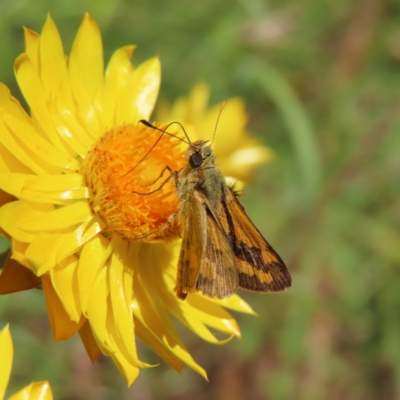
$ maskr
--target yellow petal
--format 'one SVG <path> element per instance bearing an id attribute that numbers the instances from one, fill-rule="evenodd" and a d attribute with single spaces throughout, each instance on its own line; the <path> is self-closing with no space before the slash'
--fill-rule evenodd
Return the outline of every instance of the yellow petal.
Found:
<path id="1" fill-rule="evenodd" d="M 94 283 L 101 269 L 104 267 L 107 260 L 111 254 L 112 248 L 109 241 L 101 235 L 97 235 L 87 242 L 84 246 L 80 255 L 77 271 L 77 279 L 79 283 L 79 290 L 81 306 L 83 314 L 87 317 L 87 309 L 89 298 L 91 294 Z"/>
<path id="2" fill-rule="evenodd" d="M 217 302 L 223 306 L 223 307 L 231 309 L 235 311 L 252 315 L 257 315 L 257 314 L 239 295 L 235 294 L 226 299 L 219 300 L 215 300 L 211 299 L 211 301 L 219 301 Z"/>
<path id="3" fill-rule="evenodd" d="M 18 101 L 11 95 L 10 91 L 7 86 L 0 82 L 0 110 L 5 112 L 3 114 L 8 114 L 16 118 L 18 118 L 26 122 L 30 121 L 30 118 Z"/>
<path id="4" fill-rule="evenodd" d="M 75 252 L 82 247 L 85 243 L 91 239 L 104 229 L 104 223 L 96 216 L 90 220 L 85 222 L 76 229 L 72 233 L 71 235 L 66 235 L 66 239 L 62 242 L 57 255 L 57 262 L 61 262 L 64 258 Z"/>
<path id="5" fill-rule="evenodd" d="M 125 270 L 123 276 L 123 288 L 125 295 L 126 305 L 131 311 L 132 300 L 135 296 L 134 287 L 134 275 L 132 271 L 132 265 L 138 264 L 138 257 L 140 249 L 142 244 L 140 242 L 132 241 L 129 244 L 127 258 L 125 264 Z"/>
<path id="6" fill-rule="evenodd" d="M 273 153 L 269 148 L 262 146 L 255 146 L 253 147 L 242 147 L 230 154 L 228 157 L 220 159 L 219 165 L 224 174 L 234 176 L 238 179 L 247 181 L 255 169 L 256 168 L 270 161 L 273 157 Z"/>
<path id="7" fill-rule="evenodd" d="M 103 102 L 102 100 L 105 115 L 104 116 L 105 124 L 111 124 L 111 122 L 115 122 L 115 113 L 117 109 L 117 101 L 124 89 L 129 75 L 134 72 L 134 67 L 130 61 L 135 48 L 135 46 L 126 46 L 117 50 L 112 56 L 109 62 L 106 73 L 103 96 Z"/>
<path id="8" fill-rule="evenodd" d="M 89 198 L 89 192 L 83 181 L 83 176 L 79 174 L 65 174 L 61 175 L 43 176 L 25 175 L 27 180 L 18 179 L 22 186 L 19 197 L 25 199 L 34 201 L 60 205 L 68 203 L 71 200 L 76 200 Z M 6 176 L 3 180 L 0 173 L 0 186 L 2 181 L 9 182 Z M 14 193 L 19 191 L 14 189 Z"/>
<path id="9" fill-rule="evenodd" d="M 85 322 L 85 320 L 82 316 L 82 320 L 78 323 L 71 321 L 54 289 L 49 275 L 45 273 L 41 278 L 47 306 L 50 321 L 55 341 L 65 340 L 73 336 L 77 332 L 79 331 Z"/>
<path id="10" fill-rule="evenodd" d="M 200 294 L 195 293 L 191 295 L 187 298 L 188 303 L 192 306 L 192 311 L 195 317 L 199 319 L 209 326 L 222 332 L 240 337 L 240 330 L 238 325 L 235 319 L 224 309 L 219 305 L 208 302 L 206 297 Z"/>
<path id="11" fill-rule="evenodd" d="M 88 317 L 95 340 L 104 353 L 111 356 L 119 369 L 130 385 L 139 373 L 139 365 L 144 368 L 147 364 L 142 363 L 137 359 L 132 360 L 132 354 L 128 355 L 125 348 L 125 344 L 121 342 L 113 313 L 113 308 L 109 294 L 107 271 L 109 267 L 103 268 L 98 276 L 92 289 L 87 309 Z M 130 341 L 134 340 L 132 335 Z"/>
<path id="12" fill-rule="evenodd" d="M 67 79 L 67 69 L 65 61 L 63 45 L 57 28 L 52 18 L 48 15 L 40 37 L 40 76 L 47 93 L 54 96 L 64 79 Z"/>
<path id="13" fill-rule="evenodd" d="M 56 106 L 54 103 L 49 103 L 49 109 L 52 120 L 54 125 L 59 133 L 68 145 L 74 152 L 76 154 L 83 158 L 86 154 L 90 148 L 90 144 L 93 142 L 85 135 L 76 136 L 73 130 L 66 124 L 64 120 L 60 115 Z M 60 103 L 61 99 L 57 102 Z M 81 139 L 86 139 L 86 143 L 84 140 Z"/>
<path id="14" fill-rule="evenodd" d="M 86 185 L 85 184 L 82 174 L 61 174 L 63 175 L 40 176 L 28 175 L 23 188 L 44 191 L 57 191 L 72 190 L 80 188 Z"/>
<path id="15" fill-rule="evenodd" d="M 0 173 L 0 188 L 6 192 L 18 198 L 22 198 L 22 191 L 24 187 L 26 180 L 30 178 L 35 176 L 31 174 L 7 173 Z"/>
<path id="16" fill-rule="evenodd" d="M 76 170 L 80 167 L 78 161 L 66 153 L 58 150 L 51 145 L 38 134 L 31 123 L 30 124 L 18 118 L 8 115 L 4 115 L 3 120 L 10 132 L 21 142 L 25 144 L 25 149 L 22 145 L 21 147 L 32 159 L 40 165 L 49 164 L 52 166 L 69 170 Z M 68 144 L 72 146 L 76 139 L 70 136 L 67 140 Z"/>
<path id="17" fill-rule="evenodd" d="M 34 382 L 19 391 L 10 397 L 9 396 L 9 400 L 53 400 L 53 396 L 52 391 L 50 385 L 48 381 L 41 381 L 39 382 Z"/>
<path id="18" fill-rule="evenodd" d="M 207 328 L 203 322 L 198 319 L 192 318 L 192 309 L 188 302 L 177 299 L 173 289 L 175 285 L 174 279 L 164 271 L 166 265 L 171 264 L 175 266 L 177 261 L 172 256 L 168 245 L 162 245 L 160 244 L 155 247 L 151 244 L 143 243 L 140 251 L 139 258 L 142 265 L 140 268 L 140 273 L 137 278 L 149 297 L 149 302 L 155 306 L 161 313 L 166 315 L 170 312 L 185 325 L 204 340 L 217 344 L 222 344 L 228 342 L 232 337 L 222 340 L 218 340 L 212 332 Z M 159 270 L 152 270 L 157 266 Z M 157 289 L 155 291 L 155 284 Z"/>
<path id="19" fill-rule="evenodd" d="M 20 198 L 22 193 L 22 189 L 26 180 L 29 176 L 33 176 L 32 174 L 4 173 L 0 173 L 0 188 L 6 192 L 16 197 Z"/>
<path id="20" fill-rule="evenodd" d="M 43 85 L 38 76 L 33 65 L 26 54 L 22 54 L 15 62 L 15 73 L 20 88 L 31 109 L 31 113 L 35 116 L 36 121 L 40 124 L 42 131 L 53 145 L 59 150 L 66 153 L 68 149 L 65 147 L 57 131 L 56 130 L 47 107 L 47 97 Z"/>
<path id="21" fill-rule="evenodd" d="M 133 319 L 130 307 L 130 299 L 126 299 L 125 287 L 127 279 L 131 288 L 133 284 L 132 269 L 128 267 L 127 257 L 128 251 L 128 242 L 121 237 L 115 235 L 112 240 L 112 245 L 113 251 L 108 269 L 108 284 L 110 288 L 110 297 L 115 326 L 118 339 L 118 347 L 123 354 L 125 358 L 138 367 L 146 367 L 147 365 L 143 363 L 138 359 L 135 341 L 131 339 L 134 337 L 134 328 Z"/>
<path id="22" fill-rule="evenodd" d="M 39 215 L 23 222 L 23 223 L 15 226 L 18 228 L 30 231 L 34 230 L 41 231 L 45 231 L 58 230 L 68 228 L 92 219 L 92 211 L 88 202 L 84 201 L 80 201 L 64 207 L 59 208 L 46 214 Z"/>
<path id="23" fill-rule="evenodd" d="M 157 325 L 153 326 L 152 324 L 145 324 L 142 316 L 139 317 L 137 312 L 135 312 L 135 333 L 140 338 L 156 353 L 172 367 L 179 372 L 181 372 L 184 362 L 178 356 L 179 350 L 184 348 L 183 344 L 178 340 L 170 340 L 170 335 L 166 333 L 165 329 L 163 329 L 161 321 L 157 322 L 161 325 L 161 329 L 156 329 Z M 146 320 L 153 320 L 151 312 L 147 307 L 146 312 Z M 135 306 L 134 309 L 139 309 L 140 308 Z M 188 354 L 190 359 L 190 355 Z"/>
<path id="24" fill-rule="evenodd" d="M 0 331 L 0 349 L 1 357 L 0 380 L 0 399 L 3 399 L 6 391 L 11 371 L 12 364 L 13 358 L 13 345 L 11 335 L 9 329 L 9 325 L 5 325 L 7 326 Z"/>
<path id="25" fill-rule="evenodd" d="M 94 137 L 98 137 L 103 133 L 96 112 L 93 102 L 97 92 L 102 91 L 103 79 L 103 53 L 100 33 L 98 27 L 92 18 L 86 14 L 75 39 L 71 53 L 69 63 L 70 78 L 72 90 L 75 100 L 79 103 L 78 112 L 78 117 L 87 132 L 91 132 Z"/>
<path id="26" fill-rule="evenodd" d="M 29 263 L 26 258 L 25 255 L 26 250 L 29 245 L 29 243 L 27 243 L 21 242 L 14 238 L 13 237 L 12 244 L 12 259 L 13 259 L 26 268 L 30 270 L 30 266 Z"/>
<path id="27" fill-rule="evenodd" d="M 107 322 L 107 311 L 108 304 L 107 299 L 109 295 L 109 289 L 107 283 L 107 272 L 106 268 L 103 268 L 98 275 L 95 281 L 91 291 L 87 307 L 87 317 L 90 322 L 92 332 L 95 339 L 104 354 L 110 355 L 118 351 L 116 345 L 108 340 L 108 333 L 106 328 Z"/>
<path id="28" fill-rule="evenodd" d="M 187 99 L 183 98 L 180 98 L 174 102 L 172 109 L 169 113 L 168 117 L 166 113 L 161 120 L 167 119 L 171 121 L 181 120 L 185 122 L 185 128 L 187 123 L 194 124 L 201 123 L 204 119 L 210 95 L 210 90 L 208 85 L 204 83 L 198 83 L 192 89 Z M 193 136 L 192 140 L 196 140 Z"/>
<path id="29" fill-rule="evenodd" d="M 75 239 L 76 233 L 74 232 L 70 233 L 67 238 L 65 234 L 50 234 L 45 232 L 41 232 L 32 240 L 25 253 L 26 257 L 34 273 L 39 276 L 43 275 L 57 264 L 57 253 L 63 242 L 67 241 L 69 243 Z M 77 251 L 79 246 L 71 246 L 70 255 Z"/>
<path id="30" fill-rule="evenodd" d="M 43 175 L 47 172 L 43 165 L 37 162 L 26 149 L 22 148 L 15 138 L 14 138 L 4 121 L 0 117 L 0 130 L 1 134 L 2 144 L 13 156 L 28 168 L 37 174 Z M 8 166 L 9 171 L 11 166 Z"/>
<path id="31" fill-rule="evenodd" d="M 18 159 L 0 142 L 0 173 L 18 172 L 23 173 L 28 173 L 32 174 L 34 172 L 25 165 Z"/>
<path id="32" fill-rule="evenodd" d="M 111 355 L 117 367 L 121 373 L 125 378 L 128 385 L 129 386 L 135 381 L 139 374 L 139 368 L 135 365 L 125 358 L 123 354 L 119 352 L 118 352 Z"/>
<path id="33" fill-rule="evenodd" d="M 201 120 L 204 115 L 206 111 L 209 100 L 210 94 L 210 90 L 208 85 L 204 83 L 197 83 L 193 88 L 189 96 L 189 108 L 188 113 L 186 117 L 181 116 L 180 118 L 188 119 L 188 122 L 197 123 Z"/>
<path id="34" fill-rule="evenodd" d="M 70 68 L 72 79 L 78 79 L 83 86 L 89 99 L 92 100 L 97 92 L 98 88 L 102 86 L 104 69 L 103 60 L 103 49 L 100 31 L 97 24 L 88 14 L 86 14 L 75 38 L 70 56 Z"/>
<path id="35" fill-rule="evenodd" d="M 79 200 L 85 198 L 89 198 L 89 193 L 87 188 L 80 188 L 75 190 L 69 190 L 61 192 L 44 192 L 26 189 L 24 190 L 22 198 L 31 200 L 37 202 L 52 204 L 57 205 L 63 205 L 70 204 L 72 200 Z"/>
<path id="36" fill-rule="evenodd" d="M 81 315 L 82 315 L 79 298 L 79 286 L 76 278 L 78 261 L 77 257 L 73 255 L 66 259 L 54 268 L 50 270 L 50 276 L 53 287 L 65 310 L 71 320 L 77 323 L 81 320 Z"/>
<path id="37" fill-rule="evenodd" d="M 25 50 L 26 53 L 34 66 L 35 70 L 39 70 L 39 53 L 40 39 L 40 35 L 32 30 L 29 29 L 24 27 Z"/>
<path id="38" fill-rule="evenodd" d="M 156 101 L 160 84 L 160 63 L 158 58 L 153 58 L 146 61 L 130 74 L 124 90 L 118 99 L 116 124 L 132 123 L 136 123 L 141 119 L 149 119 Z"/>
<path id="39" fill-rule="evenodd" d="M 184 362 L 187 365 L 207 379 L 206 371 L 198 365 L 193 359 L 181 341 L 167 310 L 161 310 L 153 305 L 150 298 L 139 282 L 135 282 L 135 300 L 132 304 L 132 310 L 135 318 L 136 334 L 170 365 L 180 373 Z"/>
<path id="40" fill-rule="evenodd" d="M 26 257 L 35 273 L 39 276 L 53 268 L 57 264 L 62 262 L 68 256 L 78 251 L 80 247 L 102 230 L 101 225 L 94 219 L 84 223 L 71 231 L 66 231 L 62 233 L 54 233 L 41 232 L 35 237 L 26 250 Z"/>
<path id="41" fill-rule="evenodd" d="M 3 205 L 0 209 L 0 226 L 12 237 L 22 242 L 30 242 L 35 239 L 36 235 L 27 232 L 19 228 L 19 226 L 23 226 L 25 221 L 36 217 L 43 216 L 45 211 L 53 209 L 53 206 L 48 205 L 46 210 L 46 208 L 35 206 L 24 201 L 16 201 Z"/>
<path id="42" fill-rule="evenodd" d="M 221 345 L 227 343 L 232 339 L 233 335 L 225 339 L 218 340 L 215 336 L 206 326 L 201 320 L 193 318 L 192 314 L 192 310 L 189 305 L 179 306 L 169 302 L 169 307 L 172 314 L 177 318 L 186 326 L 202 339 L 211 343 L 217 344 Z"/>
<path id="43" fill-rule="evenodd" d="M 123 342 L 125 342 L 124 339 L 133 337 L 133 331 L 132 316 L 129 308 L 129 301 L 125 298 L 124 283 L 124 274 L 130 275 L 131 283 L 133 270 L 128 271 L 127 262 L 128 242 L 121 237 L 116 235 L 114 235 L 111 241 L 111 245 L 113 250 L 108 268 L 108 283 L 110 290 L 110 296 L 113 309 L 113 314 L 115 318 L 116 327 Z M 134 352 L 136 355 L 136 349 L 132 349 Z M 129 343 L 130 339 L 126 341 Z"/>
<path id="44" fill-rule="evenodd" d="M 75 138 L 77 143 L 81 143 L 83 147 L 90 148 L 93 142 L 98 136 L 98 132 L 93 132 L 85 128 L 86 126 L 84 122 L 79 119 L 80 109 L 80 103 L 75 101 L 73 96 L 72 89 L 69 81 L 65 80 L 56 94 L 51 109 L 53 117 L 54 123 L 58 126 L 62 127 L 68 134 Z"/>

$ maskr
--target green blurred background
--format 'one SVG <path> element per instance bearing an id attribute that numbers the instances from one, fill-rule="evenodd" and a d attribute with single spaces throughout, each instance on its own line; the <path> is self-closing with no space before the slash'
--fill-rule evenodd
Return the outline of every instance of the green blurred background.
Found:
<path id="1" fill-rule="evenodd" d="M 22 25 L 40 32 L 48 11 L 56 21 L 68 52 L 84 12 L 88 11 L 101 27 L 107 60 L 115 48 L 131 43 L 139 45 L 134 60 L 136 64 L 158 53 L 163 67 L 161 99 L 171 101 L 187 93 L 200 79 L 211 86 L 213 104 L 233 95 L 242 96 L 246 101 L 250 117 L 249 128 L 259 140 L 273 149 L 276 156 L 273 162 L 259 169 L 248 186 L 242 201 L 261 230 L 283 257 L 293 274 L 293 288 L 283 294 L 267 296 L 241 293 L 259 314 L 258 318 L 238 315 L 243 338 L 220 347 L 204 343 L 182 328 L 182 335 L 195 360 L 209 371 L 209 384 L 186 367 L 181 376 L 162 361 L 159 367 L 143 371 L 130 389 L 110 360 L 104 357 L 92 367 L 78 337 L 65 342 L 53 343 L 41 290 L 0 297 L 0 326 L 10 321 L 15 347 L 15 355 L 9 394 L 34 380 L 49 379 L 56 399 L 231 399 L 400 399 L 400 136 L 399 132 L 400 86 L 400 0 L 269 0 L 128 1 L 106 0 L 95 1 L 1 0 L 0 5 L 0 79 L 21 99 L 13 74 L 13 61 L 23 50 Z M 150 350 L 140 343 L 141 359 L 150 362 L 160 362 Z"/>

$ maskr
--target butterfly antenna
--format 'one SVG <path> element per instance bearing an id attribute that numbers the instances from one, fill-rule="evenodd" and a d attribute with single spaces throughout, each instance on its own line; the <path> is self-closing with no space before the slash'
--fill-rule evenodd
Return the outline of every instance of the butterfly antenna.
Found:
<path id="1" fill-rule="evenodd" d="M 138 121 L 146 126 L 161 132 L 178 139 L 191 146 L 191 142 L 189 137 L 183 125 L 179 122 L 175 121 L 168 124 L 164 130 L 161 129 L 151 124 L 149 121 L 145 120 Z M 167 129 L 174 124 L 176 124 L 180 126 L 186 137 L 187 141 L 174 134 L 167 132 Z M 158 142 L 159 141 L 155 142 L 158 143 Z"/>
<path id="2" fill-rule="evenodd" d="M 166 134 L 173 137 L 178 139 L 189 145 L 191 145 L 191 143 L 188 135 L 181 123 L 177 122 L 173 122 L 167 125 L 165 129 L 164 130 L 157 127 L 150 123 L 149 121 L 145 120 L 140 120 L 139 122 L 148 127 L 161 132 L 161 134 L 156 141 L 151 147 L 149 150 L 135 166 L 128 171 L 123 175 L 121 176 L 125 176 L 133 171 L 138 165 L 144 161 L 154 148 L 159 142 L 164 134 Z M 171 133 L 167 132 L 168 128 L 174 124 L 178 124 L 181 128 L 185 134 L 186 138 L 189 140 L 187 141 Z"/>
<path id="3" fill-rule="evenodd" d="M 211 145 L 213 144 L 217 129 L 220 117 L 225 106 L 227 102 L 227 99 L 225 99 L 221 104 L 217 119 L 215 126 L 213 135 Z"/>

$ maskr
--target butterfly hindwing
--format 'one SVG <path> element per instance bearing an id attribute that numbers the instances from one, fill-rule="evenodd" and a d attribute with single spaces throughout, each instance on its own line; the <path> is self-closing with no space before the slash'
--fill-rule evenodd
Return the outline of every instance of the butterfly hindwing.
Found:
<path id="1" fill-rule="evenodd" d="M 291 277 L 289 272 L 283 261 L 261 234 L 246 214 L 244 209 L 233 192 L 228 186 L 224 185 L 223 189 L 222 210 L 220 213 L 222 215 L 221 222 L 228 240 L 235 256 L 239 274 L 239 287 L 243 289 L 259 292 L 271 292 L 283 290 L 291 286 Z"/>

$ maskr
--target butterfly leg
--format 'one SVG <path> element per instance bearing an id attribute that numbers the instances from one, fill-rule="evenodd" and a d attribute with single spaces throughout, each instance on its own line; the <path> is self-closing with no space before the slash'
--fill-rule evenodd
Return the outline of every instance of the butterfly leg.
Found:
<path id="1" fill-rule="evenodd" d="M 147 185 L 143 185 L 142 187 L 147 188 L 147 187 L 151 187 L 153 185 L 160 179 L 164 176 L 165 171 L 168 170 L 168 171 L 171 175 L 174 171 L 167 165 L 162 170 L 159 176 L 152 182 Z"/>
<path id="2" fill-rule="evenodd" d="M 148 185 L 147 185 L 143 187 L 147 187 L 151 186 L 159 180 L 163 175 L 166 169 L 170 174 L 170 176 L 162 182 L 162 184 L 156 189 L 152 191 L 146 193 L 144 192 L 139 192 L 133 191 L 131 192 L 135 194 L 146 195 L 150 195 L 157 192 L 158 191 L 160 191 L 171 178 L 174 178 L 176 183 L 177 179 L 177 176 L 178 172 L 173 170 L 168 166 L 166 166 L 162 171 L 160 175 L 155 181 Z"/>
<path id="3" fill-rule="evenodd" d="M 177 214 L 176 212 L 169 217 L 168 222 L 162 225 L 157 229 L 142 236 L 138 237 L 131 238 L 131 240 L 137 240 L 150 239 L 149 242 L 157 242 L 160 240 L 164 241 L 169 240 L 170 240 L 181 237 L 179 233 L 178 234 L 174 233 L 174 235 L 169 237 L 168 232 L 171 228 L 172 228 L 174 232 L 174 227 L 176 223 L 175 219 Z M 166 239 L 167 236 L 170 239 Z"/>

